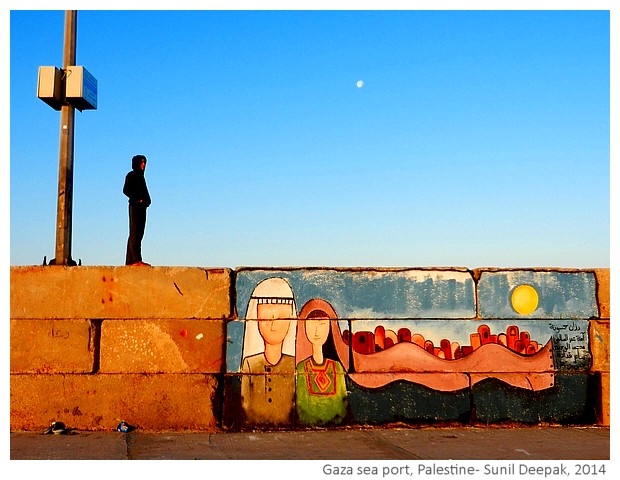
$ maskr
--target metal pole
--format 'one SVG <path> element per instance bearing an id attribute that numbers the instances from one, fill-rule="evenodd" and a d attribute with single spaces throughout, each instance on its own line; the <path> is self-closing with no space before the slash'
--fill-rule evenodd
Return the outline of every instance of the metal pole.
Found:
<path id="1" fill-rule="evenodd" d="M 66 104 L 66 98 L 61 109 L 60 140 L 57 221 L 55 260 L 55 265 L 72 265 L 71 252 L 72 230 L 73 182 L 74 145 L 74 130 L 75 110 L 73 106 Z M 77 11 L 65 11 L 64 47 L 63 68 L 66 76 L 68 66 L 74 66 L 76 61 L 77 15 Z"/>

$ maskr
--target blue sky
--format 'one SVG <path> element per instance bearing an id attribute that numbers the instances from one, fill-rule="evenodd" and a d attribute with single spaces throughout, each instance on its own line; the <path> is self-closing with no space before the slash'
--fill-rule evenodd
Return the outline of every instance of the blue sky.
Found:
<path id="1" fill-rule="evenodd" d="M 128 231 L 127 201 L 120 190 L 134 154 L 148 156 L 146 176 L 153 203 L 149 210 L 143 249 L 144 260 L 155 265 L 216 266 L 323 266 L 608 267 L 610 262 L 610 12 L 603 10 L 561 11 L 111 11 L 85 10 L 78 12 L 77 61 L 98 79 L 98 110 L 76 112 L 72 257 L 86 265 L 123 265 Z M 42 65 L 62 66 L 64 11 L 60 10 L 10 11 L 10 265 L 32 265 L 54 257 L 60 114 L 36 98 L 37 70 Z"/>

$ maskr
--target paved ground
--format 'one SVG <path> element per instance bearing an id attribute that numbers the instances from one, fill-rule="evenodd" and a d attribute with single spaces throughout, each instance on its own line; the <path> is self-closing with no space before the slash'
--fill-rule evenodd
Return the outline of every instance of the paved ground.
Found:
<path id="1" fill-rule="evenodd" d="M 532 428 L 496 428 L 352 429 L 292 432 L 203 433 L 154 433 L 135 431 L 130 433 L 108 432 L 74 432 L 64 435 L 45 435 L 33 432 L 10 432 L 10 460 L 62 459 L 101 460 L 125 459 L 138 460 L 164 459 L 251 460 L 508 460 L 520 461 L 541 460 L 606 460 L 610 458 L 610 430 L 606 428 L 570 428 L 564 427 Z M 326 474 L 319 470 L 319 477 Z"/>

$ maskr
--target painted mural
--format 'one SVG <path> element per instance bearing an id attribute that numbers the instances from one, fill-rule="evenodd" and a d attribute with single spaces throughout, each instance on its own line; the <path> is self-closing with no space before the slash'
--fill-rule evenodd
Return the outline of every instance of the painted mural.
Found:
<path id="1" fill-rule="evenodd" d="M 294 350 L 295 329 L 293 325 L 296 314 L 296 308 L 293 293 L 289 284 L 283 278 L 268 278 L 257 285 L 249 301 L 246 318 L 241 372 L 246 375 L 241 376 L 241 393 L 243 409 L 247 416 L 260 424 L 267 423 L 287 423 L 291 420 L 295 403 L 295 354 Z"/>
<path id="2" fill-rule="evenodd" d="M 508 394 L 543 405 L 556 395 L 567 395 L 565 385 L 587 370 L 591 364 L 587 315 L 591 315 L 590 278 L 568 279 L 561 275 L 532 277 L 529 272 L 493 272 L 476 292 L 471 272 L 455 270 L 298 270 L 242 270 L 237 273 L 237 319 L 228 323 L 227 376 L 223 419 L 225 426 L 290 426 L 296 424 L 313 426 L 400 421 L 457 421 L 467 418 L 479 391 L 488 399 Z M 579 298 L 558 296 L 552 286 L 568 284 Z M 500 415 L 490 415 L 490 421 L 505 418 Z M 519 420 L 518 412 L 508 416 Z"/>
<path id="3" fill-rule="evenodd" d="M 348 350 L 340 344 L 337 348 L 333 333 L 338 331 L 336 313 L 329 303 L 321 299 L 314 299 L 307 302 L 300 311 L 297 327 L 296 360 L 296 407 L 299 420 L 304 424 L 319 425 L 342 423 L 347 413 L 347 393 L 343 360 L 348 365 Z"/>
<path id="4" fill-rule="evenodd" d="M 596 280 L 593 272 L 578 272 L 515 270 L 516 271 L 483 272 L 478 283 L 478 292 L 479 314 L 481 318 L 516 318 L 559 319 L 588 319 L 598 316 L 598 305 L 596 297 Z"/>

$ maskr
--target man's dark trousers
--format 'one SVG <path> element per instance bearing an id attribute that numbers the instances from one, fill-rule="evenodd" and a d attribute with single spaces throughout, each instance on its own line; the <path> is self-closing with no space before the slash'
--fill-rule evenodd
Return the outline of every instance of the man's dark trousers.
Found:
<path id="1" fill-rule="evenodd" d="M 146 212 L 147 208 L 137 204 L 129 203 L 129 236 L 127 244 L 126 265 L 130 265 L 142 261 L 141 245 L 145 230 L 146 220 Z"/>

